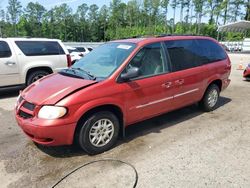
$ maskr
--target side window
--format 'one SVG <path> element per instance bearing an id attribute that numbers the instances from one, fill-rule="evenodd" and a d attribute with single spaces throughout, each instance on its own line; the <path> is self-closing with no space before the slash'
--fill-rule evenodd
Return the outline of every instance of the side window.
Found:
<path id="1" fill-rule="evenodd" d="M 178 71 L 187 69 L 191 68 L 210 63 L 221 60 L 226 59 L 226 55 L 223 49 L 218 45 L 212 41 L 205 39 L 197 39 L 195 40 L 186 40 L 166 41 L 165 43 L 172 65 L 173 71 Z"/>
<path id="2" fill-rule="evenodd" d="M 58 43 L 59 42 L 51 41 L 17 41 L 15 42 L 22 52 L 27 56 L 35 56 L 50 55 L 54 55 L 65 54 L 62 48 Z"/>
<path id="3" fill-rule="evenodd" d="M 200 56 L 198 47 L 195 40 L 178 40 L 174 41 L 166 41 L 165 44 L 167 48 L 170 60 L 171 60 L 172 66 L 173 71 L 178 71 L 187 69 L 199 66 L 204 59 L 205 58 L 206 60 L 206 57 Z"/>
<path id="4" fill-rule="evenodd" d="M 200 55 L 206 57 L 207 61 L 201 63 L 205 64 L 217 61 L 226 59 L 227 55 L 226 57 L 225 51 L 222 49 L 223 48 L 214 42 L 206 39 L 198 39 L 197 42 L 198 47 Z"/>
<path id="5" fill-rule="evenodd" d="M 6 44 L 8 43 L 4 41 L 0 41 L 0 58 L 6 58 L 11 56 L 12 54 L 8 44 Z"/>
<path id="6" fill-rule="evenodd" d="M 168 72 L 169 69 L 165 66 L 164 61 L 164 54 L 163 49 L 161 45 L 161 43 L 154 43 L 156 44 L 151 44 L 144 47 L 138 52 L 128 65 L 126 69 L 123 71 L 126 72 L 129 68 L 134 67 L 135 67 L 139 68 L 140 72 L 140 77 L 146 77 L 155 75 L 160 74 L 166 72 Z"/>

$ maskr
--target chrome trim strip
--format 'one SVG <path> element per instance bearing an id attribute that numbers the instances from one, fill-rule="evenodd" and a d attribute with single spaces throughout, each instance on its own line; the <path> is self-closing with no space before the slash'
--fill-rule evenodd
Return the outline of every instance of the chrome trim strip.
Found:
<path id="1" fill-rule="evenodd" d="M 165 101 L 175 98 L 173 96 L 171 97 L 169 97 L 154 101 L 148 103 L 143 105 L 136 106 L 136 109 L 145 107 L 151 105 Z"/>
<path id="2" fill-rule="evenodd" d="M 155 104 L 166 101 L 172 99 L 185 95 L 191 93 L 195 92 L 199 90 L 199 88 L 197 88 L 186 92 L 175 95 L 171 97 L 164 98 L 159 100 L 153 101 L 146 104 L 141 105 L 134 107 L 137 109 L 142 108 Z"/>
<path id="3" fill-rule="evenodd" d="M 174 98 L 177 97 L 179 97 L 187 94 L 192 93 L 199 90 L 199 88 L 197 88 L 186 92 L 175 95 L 174 94 Z"/>

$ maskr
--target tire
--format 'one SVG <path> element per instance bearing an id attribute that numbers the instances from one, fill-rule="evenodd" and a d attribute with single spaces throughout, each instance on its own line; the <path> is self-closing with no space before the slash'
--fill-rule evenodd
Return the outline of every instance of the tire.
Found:
<path id="1" fill-rule="evenodd" d="M 199 103 L 200 107 L 206 112 L 209 112 L 215 110 L 218 104 L 218 102 L 220 95 L 220 90 L 218 86 L 214 84 L 213 84 L 209 86 L 206 91 L 202 99 Z"/>
<path id="2" fill-rule="evenodd" d="M 49 72 L 43 70 L 40 70 L 32 72 L 28 75 L 27 82 L 27 86 L 31 84 L 41 78 L 49 74 Z"/>
<path id="3" fill-rule="evenodd" d="M 117 117 L 111 112 L 107 111 L 102 111 L 95 113 L 88 117 L 85 121 L 81 121 L 79 122 L 81 127 L 79 132 L 77 134 L 77 138 L 76 138 L 81 149 L 92 155 L 101 153 L 105 151 L 110 149 L 116 143 L 119 133 L 119 121 Z"/>

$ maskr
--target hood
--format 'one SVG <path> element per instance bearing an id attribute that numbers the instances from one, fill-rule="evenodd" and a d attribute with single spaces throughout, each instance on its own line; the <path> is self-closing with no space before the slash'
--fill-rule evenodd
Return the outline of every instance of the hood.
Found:
<path id="1" fill-rule="evenodd" d="M 51 75 L 46 77 L 39 80 L 31 85 L 22 92 L 22 97 L 29 102 L 33 103 L 37 105 L 51 104 L 55 104 L 64 97 L 79 90 L 89 86 L 98 82 L 95 81 L 70 77 L 59 74 L 53 74 Z"/>

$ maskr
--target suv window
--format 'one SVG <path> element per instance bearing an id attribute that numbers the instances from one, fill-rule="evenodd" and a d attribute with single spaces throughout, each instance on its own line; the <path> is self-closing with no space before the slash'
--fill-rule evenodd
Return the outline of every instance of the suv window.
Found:
<path id="1" fill-rule="evenodd" d="M 8 44 L 6 44 L 8 43 L 4 41 L 0 41 L 0 58 L 6 58 L 11 56 L 12 54 Z"/>
<path id="2" fill-rule="evenodd" d="M 195 67 L 202 65 L 220 60 L 226 59 L 226 56 L 224 51 L 220 46 L 213 42 L 209 40 L 203 39 L 199 39 L 195 40 L 185 40 L 167 41 L 165 42 L 172 65 L 173 71 L 176 71 L 183 70 Z"/>
<path id="3" fill-rule="evenodd" d="M 15 42 L 22 52 L 27 56 L 35 56 L 52 55 L 56 55 L 65 54 L 65 53 L 62 48 L 59 44 L 58 42 L 54 41 L 17 41 Z"/>
<path id="4" fill-rule="evenodd" d="M 160 74 L 165 72 L 169 72 L 164 63 L 164 54 L 163 49 L 161 43 L 154 43 L 156 44 L 151 44 L 144 47 L 140 50 L 130 62 L 124 72 L 127 72 L 128 69 L 132 67 L 135 67 L 139 68 L 140 72 L 140 77 L 146 77 L 155 75 Z"/>

